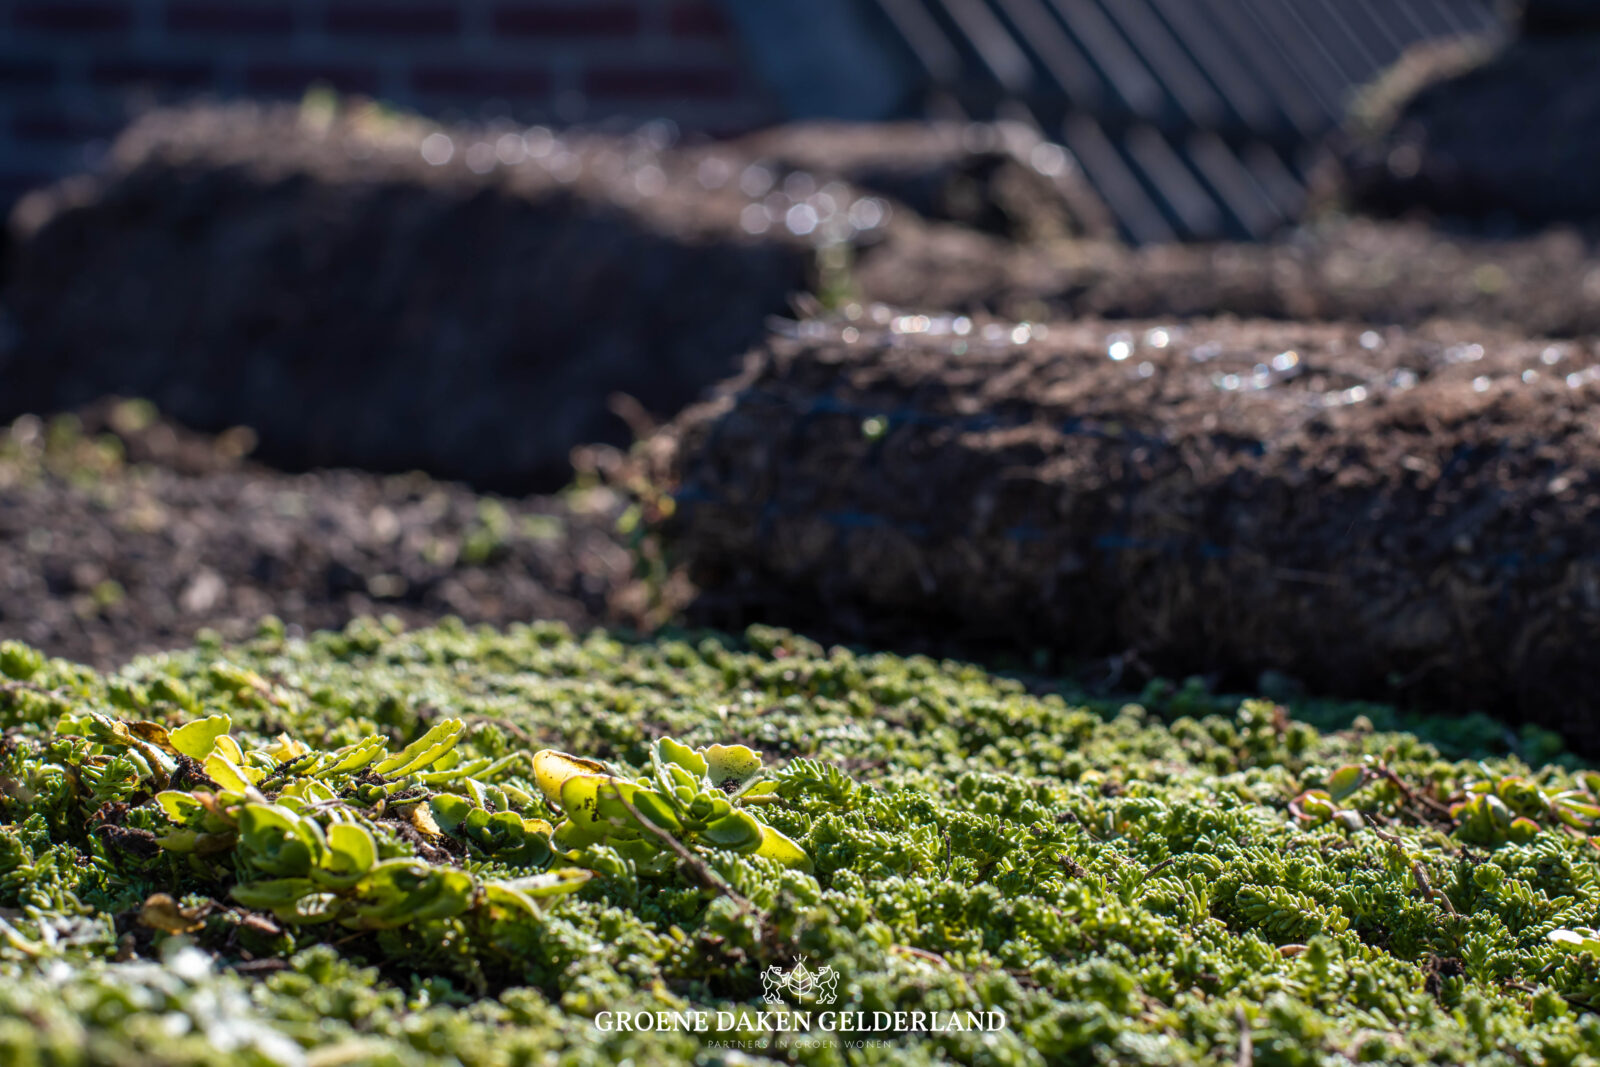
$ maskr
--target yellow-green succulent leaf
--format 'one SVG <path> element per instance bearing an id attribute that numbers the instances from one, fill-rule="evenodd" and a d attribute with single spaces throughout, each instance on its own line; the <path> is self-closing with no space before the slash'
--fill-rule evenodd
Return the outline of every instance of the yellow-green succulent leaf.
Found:
<path id="1" fill-rule="evenodd" d="M 225 713 L 190 722 L 172 731 L 168 736 L 171 746 L 181 754 L 201 761 L 212 752 L 218 738 L 229 733 L 232 725 L 231 717 Z"/>

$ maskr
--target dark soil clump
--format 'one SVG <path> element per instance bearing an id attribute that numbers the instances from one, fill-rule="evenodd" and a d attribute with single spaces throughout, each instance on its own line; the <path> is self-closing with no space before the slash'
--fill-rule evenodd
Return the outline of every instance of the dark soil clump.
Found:
<path id="1" fill-rule="evenodd" d="M 957 311 L 985 310 L 1016 320 L 1086 315 L 1122 318 L 1180 318 L 1225 315 L 1298 321 L 1418 325 L 1438 316 L 1507 327 L 1529 335 L 1576 336 L 1600 332 L 1600 262 L 1590 236 L 1569 227 L 1505 239 L 1447 232 L 1420 224 L 1353 219 L 1308 226 L 1265 244 L 1123 246 L 1099 241 L 1065 242 L 1045 248 L 1017 247 L 974 231 L 913 221 L 893 227 L 883 243 L 862 253 L 857 274 L 861 292 L 894 306 Z"/>
<path id="2" fill-rule="evenodd" d="M 813 250 L 801 240 L 755 239 L 740 228 L 741 193 L 703 189 L 691 174 L 669 176 L 646 144 L 612 141 L 586 145 L 516 139 L 517 167 L 499 165 L 500 141 L 364 112 L 319 119 L 296 110 L 240 107 L 156 113 L 123 136 L 110 172 L 65 183 L 18 205 L 8 303 L 15 324 L 16 348 L 0 365 L 7 380 L 0 416 L 69 409 L 108 393 L 149 397 L 173 418 L 209 432 L 245 424 L 259 433 L 261 458 L 283 467 L 350 466 L 389 471 L 417 469 L 504 490 L 554 489 L 569 480 L 568 451 L 579 442 L 630 440 L 630 430 L 606 406 L 612 393 L 628 393 L 657 415 L 672 414 L 725 374 L 811 276 Z"/>
<path id="3" fill-rule="evenodd" d="M 1498 47 L 1476 41 L 1427 44 L 1413 51 L 1368 90 L 1356 109 L 1339 152 L 1345 198 L 1357 209 L 1385 216 L 1417 211 L 1475 219 L 1504 218 L 1535 225 L 1557 221 L 1588 222 L 1600 217 L 1600 196 L 1592 177 L 1600 163 L 1600 11 L 1594 4 L 1532 4 L 1525 34 Z"/>
<path id="4" fill-rule="evenodd" d="M 676 541 L 704 595 L 701 615 L 724 625 L 775 619 L 877 642 L 940 631 L 971 643 L 1086 657 L 1132 655 L 1167 674 L 1214 670 L 1232 685 L 1278 670 L 1322 692 L 1510 714 L 1562 731 L 1590 749 L 1600 747 L 1600 668 L 1587 649 L 1600 627 L 1600 495 L 1594 407 L 1600 372 L 1591 343 L 1532 341 L 1473 325 L 1441 323 L 1414 331 L 1218 320 L 1189 323 L 1083 321 L 1038 327 L 906 317 L 889 322 L 807 323 L 757 356 L 715 402 L 690 409 L 651 453 L 677 492 Z"/>
<path id="5" fill-rule="evenodd" d="M 632 556 L 615 535 L 618 501 L 604 490 L 517 501 L 483 496 L 418 475 L 382 476 L 343 470 L 286 476 L 242 461 L 240 434 L 213 440 L 149 419 L 142 406 L 103 406 L 80 420 L 23 418 L 0 434 L 0 637 L 21 639 L 55 655 L 111 667 L 138 653 L 188 645 L 198 628 L 211 627 L 230 640 L 248 636 L 267 614 L 302 630 L 339 627 L 358 615 L 391 614 L 413 626 L 453 614 L 472 624 L 558 620 L 576 628 L 631 621 Z"/>
<path id="6" fill-rule="evenodd" d="M 109 393 L 148 397 L 181 422 L 210 432 L 244 424 L 259 434 L 259 457 L 281 467 L 349 466 L 388 471 L 416 469 L 502 491 L 554 490 L 570 478 L 569 449 L 584 443 L 627 443 L 634 429 L 615 413 L 614 393 L 629 394 L 643 419 L 670 417 L 728 374 L 795 294 L 843 287 L 852 250 L 897 246 L 885 236 L 892 220 L 913 228 L 917 210 L 1021 239 L 1043 241 L 1109 229 L 1102 208 L 1056 149 L 1002 127 L 790 127 L 731 143 L 670 147 L 648 129 L 631 136 L 555 135 L 543 130 L 440 127 L 358 105 L 324 109 L 205 107 L 151 113 L 121 138 L 106 172 L 70 180 L 22 201 L 15 213 L 7 298 L 15 344 L 0 352 L 0 417 L 70 409 Z"/>

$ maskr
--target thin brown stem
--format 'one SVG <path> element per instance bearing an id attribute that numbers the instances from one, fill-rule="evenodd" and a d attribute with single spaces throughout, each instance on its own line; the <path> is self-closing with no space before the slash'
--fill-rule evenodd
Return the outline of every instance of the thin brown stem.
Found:
<path id="1" fill-rule="evenodd" d="M 638 824 L 677 855 L 704 885 L 729 897 L 742 911 L 755 912 L 753 904 L 735 889 L 706 863 L 675 837 L 643 815 L 618 788 L 615 792 L 616 797 Z"/>

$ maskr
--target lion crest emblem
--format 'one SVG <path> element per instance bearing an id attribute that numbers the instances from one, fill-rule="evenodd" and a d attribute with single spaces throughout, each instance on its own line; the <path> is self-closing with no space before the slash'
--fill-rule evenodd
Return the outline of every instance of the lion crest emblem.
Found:
<path id="1" fill-rule="evenodd" d="M 825 1005 L 834 1003 L 839 975 L 831 966 L 823 966 L 815 969 L 807 966 L 804 955 L 787 971 L 772 965 L 761 974 L 765 1000 L 774 1005 L 783 1005 L 785 992 L 795 1000 L 810 999 L 816 1003 Z"/>

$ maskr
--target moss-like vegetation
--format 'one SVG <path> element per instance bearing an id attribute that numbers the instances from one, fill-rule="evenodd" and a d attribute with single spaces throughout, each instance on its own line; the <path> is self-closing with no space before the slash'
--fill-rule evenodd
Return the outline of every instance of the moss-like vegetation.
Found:
<path id="1" fill-rule="evenodd" d="M 1267 700 L 1225 704 L 1194 689 L 1152 689 L 1147 707 L 1088 708 L 961 663 L 827 650 L 782 631 L 637 643 L 539 625 L 498 633 L 447 625 L 413 633 L 366 622 L 300 642 L 269 626 L 251 645 L 143 659 L 112 677 L 0 645 L 0 1063 L 200 1064 L 889 1063 L 1596 1063 L 1600 1049 L 1600 854 L 1592 842 L 1600 780 L 1564 758 L 1535 769 L 1514 753 L 1462 759 L 1413 733 L 1378 731 L 1379 709 L 1309 708 L 1321 731 Z M 1547 738 L 1523 737 L 1522 752 L 1549 757 Z"/>

